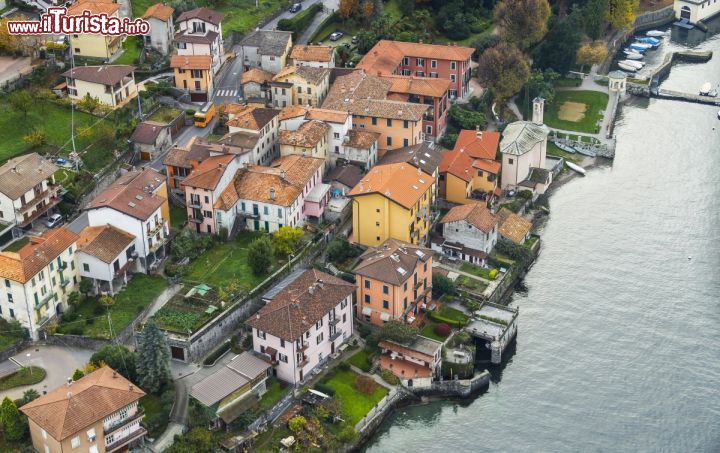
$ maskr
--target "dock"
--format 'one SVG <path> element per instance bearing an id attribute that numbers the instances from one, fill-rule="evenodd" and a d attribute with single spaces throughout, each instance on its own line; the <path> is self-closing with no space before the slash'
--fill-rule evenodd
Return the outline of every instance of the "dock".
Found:
<path id="1" fill-rule="evenodd" d="M 686 93 L 663 89 L 656 90 L 651 90 L 651 96 L 662 99 L 677 100 L 688 102 L 710 105 L 720 106 L 720 97 L 704 96 L 697 94 L 692 94 Z"/>
<path id="2" fill-rule="evenodd" d="M 502 355 L 506 348 L 511 344 L 517 333 L 518 309 L 487 302 L 483 302 L 480 308 L 473 313 L 473 318 L 465 328 L 465 331 L 475 338 L 477 347 L 483 347 L 490 350 L 491 354 L 491 361 L 494 365 L 502 362 Z"/>

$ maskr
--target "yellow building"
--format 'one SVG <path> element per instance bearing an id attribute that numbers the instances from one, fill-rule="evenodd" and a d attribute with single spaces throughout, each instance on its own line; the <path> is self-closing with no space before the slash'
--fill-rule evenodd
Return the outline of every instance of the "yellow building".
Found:
<path id="1" fill-rule="evenodd" d="M 287 66 L 274 76 L 270 84 L 272 88 L 273 102 L 275 107 L 284 107 L 294 105 L 320 106 L 324 100 L 328 92 L 330 84 L 329 80 L 330 76 L 331 70 L 327 68 L 303 67 Z"/>
<path id="2" fill-rule="evenodd" d="M 353 214 L 353 241 L 368 246 L 376 246 L 391 238 L 415 244 L 422 244 L 426 241 L 431 219 L 430 207 L 434 182 L 433 178 L 421 170 L 406 163 L 396 163 L 385 165 L 375 165 L 347 195 L 352 198 Z"/>
<path id="3" fill-rule="evenodd" d="M 310 121 L 303 123 L 296 131 L 286 130 L 279 131 L 279 138 L 280 152 L 281 156 L 296 155 L 328 159 L 328 134 L 330 130 L 330 126 L 320 121 Z"/>
<path id="4" fill-rule="evenodd" d="M 192 102 L 205 102 L 212 98 L 213 88 L 212 58 L 208 55 L 173 55 L 170 64 L 174 71 L 174 78 L 176 88 L 188 91 Z"/>
<path id="5" fill-rule="evenodd" d="M 82 33 L 78 34 L 69 35 L 71 49 L 74 55 L 83 57 L 96 58 L 106 60 L 122 50 L 122 43 L 125 35 L 113 36 L 109 36 L 97 34 Z M 85 11 L 89 11 L 93 15 L 105 14 L 110 17 L 119 17 L 119 4 L 115 3 L 111 0 L 79 0 L 67 9 L 67 16 L 80 15 Z"/>
<path id="6" fill-rule="evenodd" d="M 88 95 L 103 104 L 115 108 L 123 106 L 137 95 L 137 89 L 134 78 L 134 67 L 127 65 L 104 65 L 102 66 L 80 66 L 67 71 L 63 75 L 66 79 L 68 90 L 68 95 L 71 99 L 78 100 L 83 99 Z"/>
<path id="7" fill-rule="evenodd" d="M 441 197 L 450 202 L 462 204 L 476 202 L 487 195 L 495 196 L 501 166 L 500 162 L 494 159 L 497 151 L 499 140 L 499 133 L 475 130 L 462 130 L 453 150 L 444 152 L 439 167 L 439 192 Z"/>

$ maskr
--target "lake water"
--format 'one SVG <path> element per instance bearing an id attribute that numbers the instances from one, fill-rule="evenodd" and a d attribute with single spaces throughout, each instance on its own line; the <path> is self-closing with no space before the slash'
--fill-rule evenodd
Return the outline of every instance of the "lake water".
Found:
<path id="1" fill-rule="evenodd" d="M 366 449 L 372 452 L 407 451 L 620 451 L 719 452 L 720 448 L 720 127 L 716 107 L 660 100 L 634 100 L 624 106 L 617 122 L 618 143 L 615 161 L 565 185 L 551 196 L 551 215 L 541 234 L 544 242 L 542 252 L 524 282 L 525 290 L 515 293 L 512 304 L 521 308 L 516 352 L 502 367 L 490 369 L 494 377 L 488 391 L 465 405 L 443 402 L 405 408 L 381 427 Z M 662 86 L 694 93 L 705 81 L 720 82 L 720 39 L 718 35 L 693 49 L 715 50 L 714 60 L 702 65 L 679 64 Z M 686 47 L 674 42 L 672 49 Z"/>

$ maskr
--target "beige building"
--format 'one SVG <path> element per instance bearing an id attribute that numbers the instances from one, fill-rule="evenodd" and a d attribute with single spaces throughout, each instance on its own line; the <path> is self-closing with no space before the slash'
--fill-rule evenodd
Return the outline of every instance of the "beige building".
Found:
<path id="1" fill-rule="evenodd" d="M 292 49 L 290 55 L 291 64 L 295 66 L 307 66 L 319 68 L 335 68 L 335 48 L 332 46 L 297 44 Z"/>
<path id="2" fill-rule="evenodd" d="M 175 87 L 187 91 L 189 91 L 191 102 L 206 102 L 212 97 L 213 89 L 213 83 L 212 60 L 210 56 L 204 55 L 198 55 L 194 56 L 186 55 L 172 55 L 170 66 L 174 71 Z"/>
<path id="3" fill-rule="evenodd" d="M 197 56 L 201 55 L 210 56 L 213 75 L 217 72 L 222 64 L 224 53 L 224 47 L 222 39 L 222 24 L 223 14 L 205 7 L 201 7 L 182 13 L 177 20 L 179 30 L 174 36 L 175 47 L 178 55 L 187 56 Z"/>
<path id="4" fill-rule="evenodd" d="M 280 130 L 279 135 L 280 155 L 285 156 L 294 154 L 296 155 L 320 158 L 327 160 L 328 156 L 328 142 L 327 138 L 330 127 L 325 123 L 318 121 L 309 121 L 304 123 L 296 131 L 286 130 Z"/>
<path id="5" fill-rule="evenodd" d="M 260 68 L 268 72 L 276 74 L 285 66 L 292 46 L 292 33 L 287 31 L 271 30 L 255 30 L 245 37 L 241 42 L 241 52 L 237 58 L 242 58 L 244 69 L 247 70 L 252 67 Z"/>
<path id="6" fill-rule="evenodd" d="M 173 18 L 174 9 L 161 3 L 157 3 L 149 7 L 142 17 L 149 22 L 151 27 L 149 34 L 144 36 L 144 43 L 146 47 L 152 48 L 166 56 L 170 51 L 173 40 L 174 27 Z"/>
<path id="7" fill-rule="evenodd" d="M 75 382 L 70 382 L 36 399 L 19 409 L 27 416 L 33 446 L 36 452 L 55 453 L 80 452 L 101 453 L 123 451 L 143 444 L 146 431 L 140 424 L 144 416 L 144 412 L 138 405 L 139 399 L 146 393 L 112 369 L 106 366 L 91 373 Z"/>
<path id="8" fill-rule="evenodd" d="M 72 52 L 76 56 L 108 60 L 122 51 L 122 43 L 125 35 L 111 36 L 84 33 L 77 34 L 68 35 Z M 119 4 L 110 0 L 79 0 L 67 9 L 67 16 L 80 15 L 85 11 L 88 11 L 94 15 L 104 14 L 110 17 L 120 18 L 119 13 L 120 9 Z"/>
<path id="9" fill-rule="evenodd" d="M 0 231 L 4 232 L 6 228 L 19 227 L 25 227 L 31 224 L 49 211 L 61 201 L 58 192 L 61 187 L 55 183 L 54 175 L 59 168 L 36 153 L 32 153 L 8 160 L 0 169 Z"/>
<path id="10" fill-rule="evenodd" d="M 283 107 L 295 105 L 319 106 L 324 100 L 328 92 L 329 88 L 330 69 L 324 68 L 287 66 L 276 75 L 271 82 L 273 102 L 275 107 Z"/>
<path id="11" fill-rule="evenodd" d="M 137 95 L 137 89 L 134 78 L 134 67 L 127 65 L 104 65 L 102 66 L 83 66 L 74 68 L 64 73 L 68 89 L 68 95 L 71 99 L 78 100 L 82 99 L 87 95 L 97 98 L 100 103 L 115 108 L 122 106 Z"/>

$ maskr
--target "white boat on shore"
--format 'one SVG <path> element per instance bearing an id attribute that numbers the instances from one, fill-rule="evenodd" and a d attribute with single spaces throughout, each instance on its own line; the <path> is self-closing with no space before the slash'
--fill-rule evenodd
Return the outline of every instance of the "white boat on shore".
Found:
<path id="1" fill-rule="evenodd" d="M 642 60 L 644 57 L 644 55 L 640 53 L 632 51 L 626 53 L 626 58 L 630 60 Z"/>
<path id="2" fill-rule="evenodd" d="M 576 149 L 573 147 L 569 145 L 559 142 L 554 142 L 555 145 L 561 150 L 572 154 L 576 153 Z"/>
<path id="3" fill-rule="evenodd" d="M 586 170 L 582 167 L 578 165 L 568 161 L 565 161 L 566 165 L 571 169 L 576 172 L 584 176 L 586 175 Z"/>
<path id="4" fill-rule="evenodd" d="M 618 67 L 619 67 L 624 70 L 630 72 L 636 72 L 637 70 L 636 66 L 630 65 L 621 61 L 619 62 L 618 63 Z"/>
<path id="5" fill-rule="evenodd" d="M 660 37 L 665 36 L 666 33 L 662 31 L 658 30 L 651 30 L 647 32 L 646 31 L 646 36 L 653 37 Z"/>
<path id="6" fill-rule="evenodd" d="M 645 65 L 645 63 L 644 62 L 629 60 L 622 60 L 618 63 L 623 63 L 629 66 L 631 66 L 638 70 L 642 69 Z"/>
<path id="7" fill-rule="evenodd" d="M 709 96 L 713 90 L 713 85 L 709 82 L 705 82 L 702 86 L 699 91 L 700 96 Z"/>
<path id="8" fill-rule="evenodd" d="M 638 48 L 643 48 L 647 50 L 652 49 L 653 47 L 653 45 L 646 43 L 645 43 L 638 41 L 634 41 L 636 42 L 632 43 L 632 46 Z"/>
<path id="9" fill-rule="evenodd" d="M 597 157 L 597 154 L 594 149 L 592 149 L 588 146 L 576 146 L 575 148 L 578 153 L 589 157 Z"/>

